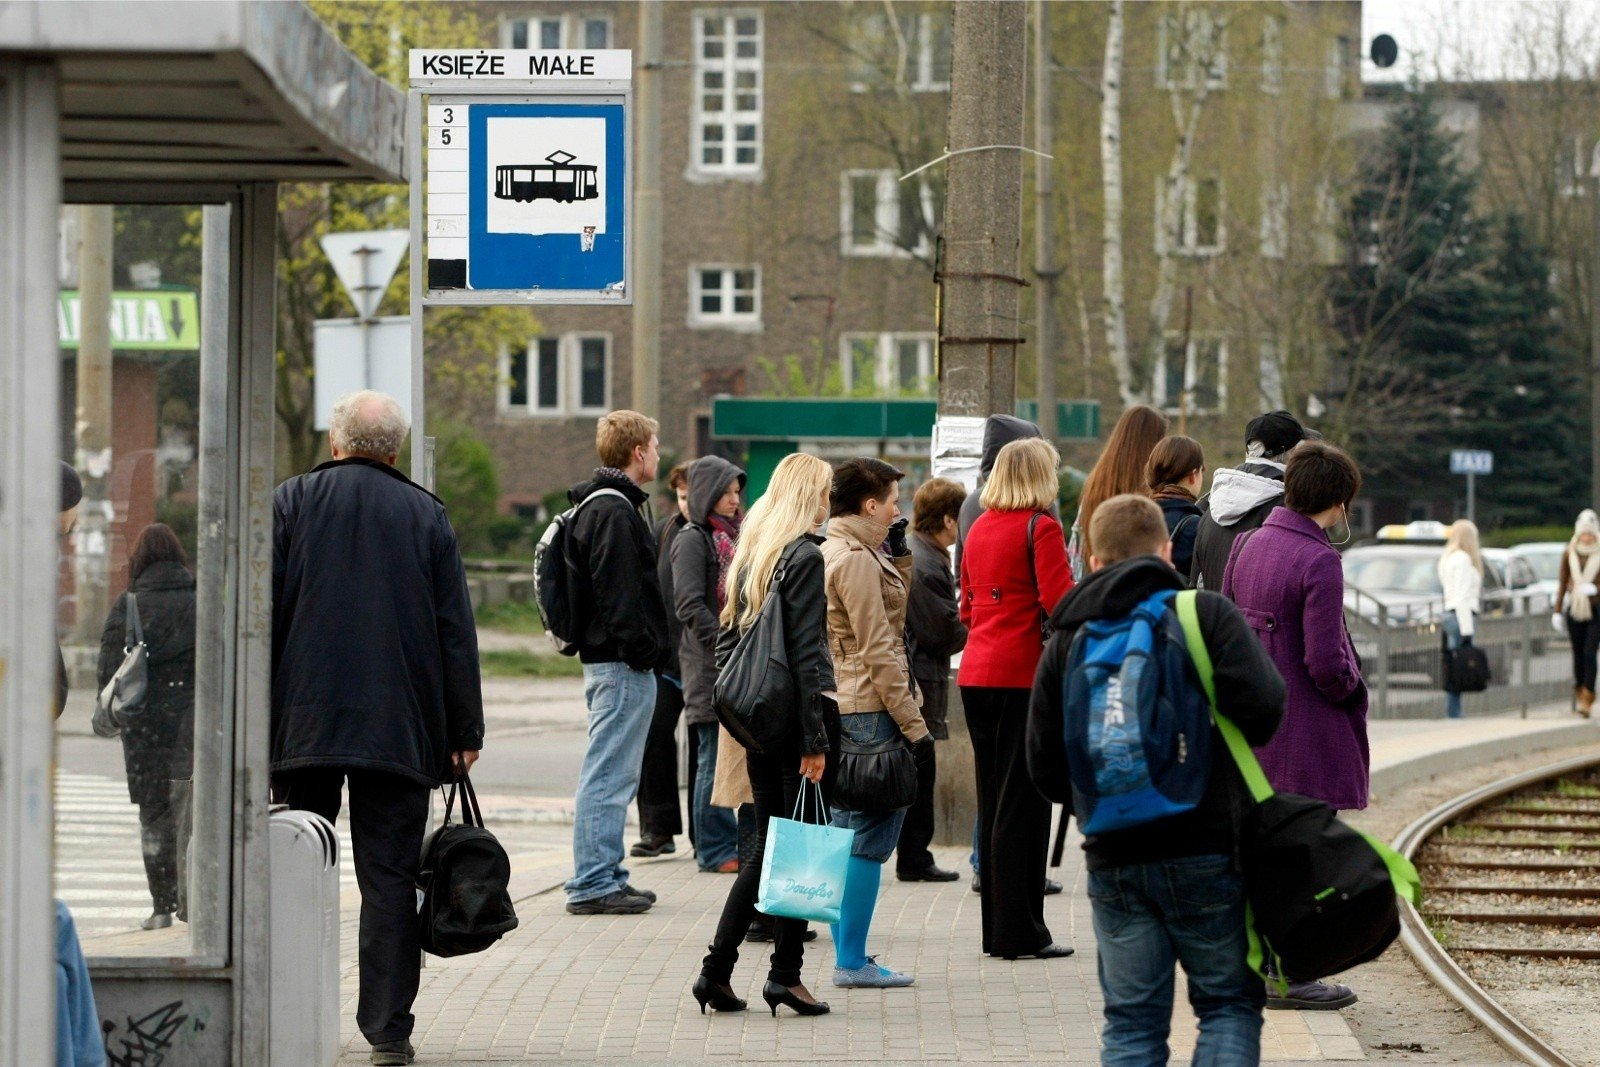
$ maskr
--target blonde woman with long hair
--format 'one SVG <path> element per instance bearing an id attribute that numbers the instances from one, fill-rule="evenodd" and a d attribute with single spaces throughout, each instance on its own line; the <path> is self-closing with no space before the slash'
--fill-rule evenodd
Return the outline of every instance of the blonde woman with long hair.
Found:
<path id="1" fill-rule="evenodd" d="M 836 687 L 826 644 L 826 599 L 820 529 L 827 518 L 832 469 L 824 460 L 807 454 L 792 454 L 778 463 L 765 494 L 750 507 L 727 576 L 728 598 L 720 617 L 722 632 L 717 649 L 718 663 L 723 663 L 772 595 L 780 598 L 787 661 L 797 684 L 798 704 L 793 710 L 787 748 L 747 753 L 747 766 L 758 829 L 753 862 L 742 864 L 728 896 L 710 948 L 691 992 L 701 1008 L 724 1012 L 745 1010 L 746 1002 L 735 994 L 730 983 L 740 947 L 755 915 L 767 826 L 772 817 L 788 817 L 795 807 L 802 777 L 820 783 L 837 730 L 837 712 L 828 696 Z M 817 1001 L 801 982 L 805 921 L 777 918 L 771 964 L 762 994 L 773 1014 L 784 1004 L 802 1015 L 825 1015 L 829 1005 Z"/>
<path id="2" fill-rule="evenodd" d="M 1481 600 L 1483 565 L 1480 550 L 1478 529 L 1470 520 L 1457 520 L 1449 529 L 1438 569 L 1444 595 L 1443 625 L 1448 650 L 1471 644 L 1475 631 L 1475 617 Z M 1461 693 L 1447 691 L 1447 717 L 1463 718 Z"/>

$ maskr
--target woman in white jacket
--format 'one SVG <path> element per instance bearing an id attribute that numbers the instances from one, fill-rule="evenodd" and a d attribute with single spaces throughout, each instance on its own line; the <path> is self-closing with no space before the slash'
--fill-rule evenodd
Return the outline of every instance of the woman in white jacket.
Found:
<path id="1" fill-rule="evenodd" d="M 1449 528 L 1444 552 L 1438 565 L 1444 596 L 1443 623 L 1448 650 L 1471 644 L 1475 631 L 1475 618 L 1481 599 L 1483 566 L 1480 552 L 1478 528 L 1470 520 L 1458 520 Z M 1463 718 L 1461 693 L 1447 691 L 1447 717 Z"/>
<path id="2" fill-rule="evenodd" d="M 1600 592 L 1596 589 L 1600 576 L 1600 519 L 1593 510 L 1585 509 L 1577 518 L 1573 536 L 1562 558 L 1555 611 L 1558 617 L 1562 616 L 1571 644 L 1574 662 L 1574 702 L 1580 714 L 1590 717 L 1595 699 L 1597 650 L 1600 646 Z"/>

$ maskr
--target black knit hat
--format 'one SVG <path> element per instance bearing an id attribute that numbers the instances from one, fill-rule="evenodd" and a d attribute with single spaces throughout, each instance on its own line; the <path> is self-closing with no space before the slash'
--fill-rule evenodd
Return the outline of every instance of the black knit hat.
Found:
<path id="1" fill-rule="evenodd" d="M 71 465 L 61 462 L 60 511 L 65 512 L 78 505 L 83 496 L 83 486 L 79 475 Z"/>
<path id="2" fill-rule="evenodd" d="M 1260 442 L 1265 456 L 1276 456 L 1288 451 L 1309 436 L 1302 424 L 1288 411 L 1279 410 L 1259 415 L 1248 422 L 1245 435 L 1247 449 L 1252 443 Z"/>

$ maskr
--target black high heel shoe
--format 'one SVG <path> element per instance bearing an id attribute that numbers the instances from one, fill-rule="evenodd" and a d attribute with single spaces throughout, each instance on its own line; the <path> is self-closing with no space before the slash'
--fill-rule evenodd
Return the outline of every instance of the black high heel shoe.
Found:
<path id="1" fill-rule="evenodd" d="M 816 1016 L 826 1014 L 831 1011 L 829 1004 L 825 1002 L 802 1000 L 789 989 L 775 982 L 768 980 L 764 985 L 762 993 L 763 998 L 771 1010 L 773 1017 L 777 1015 L 777 1007 L 781 1004 L 789 1007 L 802 1016 Z"/>
<path id="2" fill-rule="evenodd" d="M 746 1010 L 746 1001 L 736 997 L 730 986 L 725 984 L 715 984 L 706 975 L 702 974 L 694 981 L 691 992 L 699 1004 L 703 1015 L 709 1006 L 715 1012 L 737 1012 Z"/>

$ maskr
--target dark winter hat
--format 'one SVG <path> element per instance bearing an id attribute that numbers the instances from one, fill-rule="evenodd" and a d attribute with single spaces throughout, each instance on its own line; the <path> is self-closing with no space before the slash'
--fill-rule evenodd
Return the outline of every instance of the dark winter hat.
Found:
<path id="1" fill-rule="evenodd" d="M 78 505 L 83 496 L 83 487 L 80 477 L 73 467 L 62 461 L 61 468 L 60 511 L 65 512 Z"/>
<path id="2" fill-rule="evenodd" d="M 1279 410 L 1257 416 L 1247 424 L 1245 439 L 1247 450 L 1254 442 L 1262 445 L 1262 454 L 1269 457 L 1279 455 L 1290 450 L 1310 435 L 1302 425 L 1290 412 Z"/>

